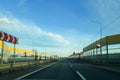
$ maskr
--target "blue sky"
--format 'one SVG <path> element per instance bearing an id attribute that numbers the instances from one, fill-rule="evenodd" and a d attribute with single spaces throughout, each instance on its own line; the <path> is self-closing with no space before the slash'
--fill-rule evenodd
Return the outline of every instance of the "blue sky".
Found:
<path id="1" fill-rule="evenodd" d="M 82 48 L 93 42 L 99 38 L 100 29 L 100 25 L 96 23 L 90 21 L 92 20 L 96 21 L 102 24 L 103 32 L 103 37 L 106 36 L 120 33 L 120 18 L 119 20 L 120 14 L 120 0 L 0 0 L 0 30 L 9 33 L 18 37 L 19 39 L 19 44 L 16 46 L 18 47 L 26 49 L 32 50 L 33 46 L 33 42 L 34 43 L 34 47 L 39 51 L 37 52 L 45 52 L 49 54 L 63 56 L 67 56 L 73 53 L 73 51 L 78 52 L 78 51 L 82 51 Z"/>

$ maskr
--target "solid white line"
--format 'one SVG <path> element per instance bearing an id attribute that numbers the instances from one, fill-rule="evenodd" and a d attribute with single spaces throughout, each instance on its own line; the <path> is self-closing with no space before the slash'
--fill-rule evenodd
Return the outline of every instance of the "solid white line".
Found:
<path id="1" fill-rule="evenodd" d="M 86 80 L 86 79 L 80 72 L 76 71 L 76 73 L 83 79 L 81 80 Z"/>
<path id="2" fill-rule="evenodd" d="M 24 75 L 15 79 L 15 80 L 19 80 L 23 78 L 33 74 L 46 68 L 53 65 L 54 64 L 56 63 L 53 63 L 51 64 L 39 69 L 32 72 Z"/>

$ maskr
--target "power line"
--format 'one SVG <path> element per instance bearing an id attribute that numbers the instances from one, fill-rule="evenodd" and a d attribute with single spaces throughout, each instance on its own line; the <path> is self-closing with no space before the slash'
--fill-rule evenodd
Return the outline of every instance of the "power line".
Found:
<path id="1" fill-rule="evenodd" d="M 115 22 L 120 19 L 120 17 L 117 17 L 117 18 L 111 21 L 111 22 L 104 26 L 102 26 L 102 31 L 105 30 L 103 33 L 105 33 L 107 31 L 106 28 L 111 27 L 109 26 Z M 91 39 L 91 40 L 86 43 L 88 43 L 93 41 L 93 39 Z M 98 33 L 95 35 L 93 36 L 98 36 L 100 34 Z"/>
<path id="2" fill-rule="evenodd" d="M 106 32 L 109 31 L 105 29 L 111 26 L 110 25 L 114 23 L 115 22 L 120 19 L 120 17 L 117 17 L 117 18 L 111 21 L 111 22 L 104 26 L 102 26 L 102 30 L 104 34 Z M 97 37 L 99 34 L 96 34 Z"/>
<path id="3" fill-rule="evenodd" d="M 117 18 L 113 20 L 108 24 L 104 26 L 105 28 L 103 29 L 110 27 L 109 25 L 113 24 L 115 22 L 120 19 L 120 17 Z"/>

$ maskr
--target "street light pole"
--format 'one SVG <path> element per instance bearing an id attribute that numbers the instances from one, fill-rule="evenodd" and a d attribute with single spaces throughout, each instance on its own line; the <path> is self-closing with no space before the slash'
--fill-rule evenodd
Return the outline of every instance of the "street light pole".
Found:
<path id="1" fill-rule="evenodd" d="M 102 59 L 101 61 L 102 55 L 102 23 L 92 20 L 90 21 L 100 25 L 100 47 L 99 45 L 100 49 L 100 58 L 101 56 L 100 61 L 101 63 Z"/>

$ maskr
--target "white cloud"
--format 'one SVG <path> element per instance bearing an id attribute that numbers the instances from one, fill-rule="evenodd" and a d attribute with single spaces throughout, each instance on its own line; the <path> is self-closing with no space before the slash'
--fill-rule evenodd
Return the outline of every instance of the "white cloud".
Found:
<path id="1" fill-rule="evenodd" d="M 66 45 L 69 44 L 69 41 L 64 39 L 64 37 L 58 34 L 56 34 L 49 32 L 44 32 L 45 34 L 51 38 L 52 38 L 56 41 L 57 41 Z"/>
<path id="2" fill-rule="evenodd" d="M 10 20 L 7 18 L 0 18 L 0 23 L 11 24 L 16 24 L 16 23 L 15 19 L 14 21 Z"/>
<path id="3" fill-rule="evenodd" d="M 98 0 L 102 2 L 98 3 L 100 4 L 100 14 L 104 17 L 108 15 L 111 16 L 112 15 L 113 16 L 117 16 L 118 14 L 119 9 L 120 5 L 118 1 L 117 3 L 117 0 L 108 0 L 110 1 L 104 0 L 105 1 L 102 0 Z"/>
<path id="4" fill-rule="evenodd" d="M 19 0 L 19 1 L 18 5 L 21 6 L 25 5 L 25 4 L 27 0 Z"/>
<path id="5" fill-rule="evenodd" d="M 68 45 L 69 43 L 69 41 L 65 39 L 62 35 L 53 33 L 52 32 L 48 32 L 43 30 L 38 26 L 36 26 L 33 22 L 27 23 L 25 23 L 17 19 L 13 18 L 14 19 L 4 18 L 0 18 L 0 23 L 4 25 L 0 27 L 2 29 L 8 31 L 13 31 L 14 29 L 14 32 L 18 33 L 16 34 L 21 34 L 35 38 L 34 37 L 36 38 L 41 36 L 45 36 L 49 38 L 50 38 L 56 42 L 61 44 L 64 45 Z"/>
<path id="6" fill-rule="evenodd" d="M 94 10 L 96 10 L 96 12 L 98 12 L 99 15 L 100 17 L 116 17 L 116 16 L 119 16 L 119 13 L 120 13 L 120 9 L 119 9 L 120 8 L 120 4 L 119 3 L 120 3 L 120 0 L 92 0 L 92 2 L 91 2 L 92 4 L 91 5 L 94 7 Z M 97 8 L 95 9 L 95 8 Z"/>

